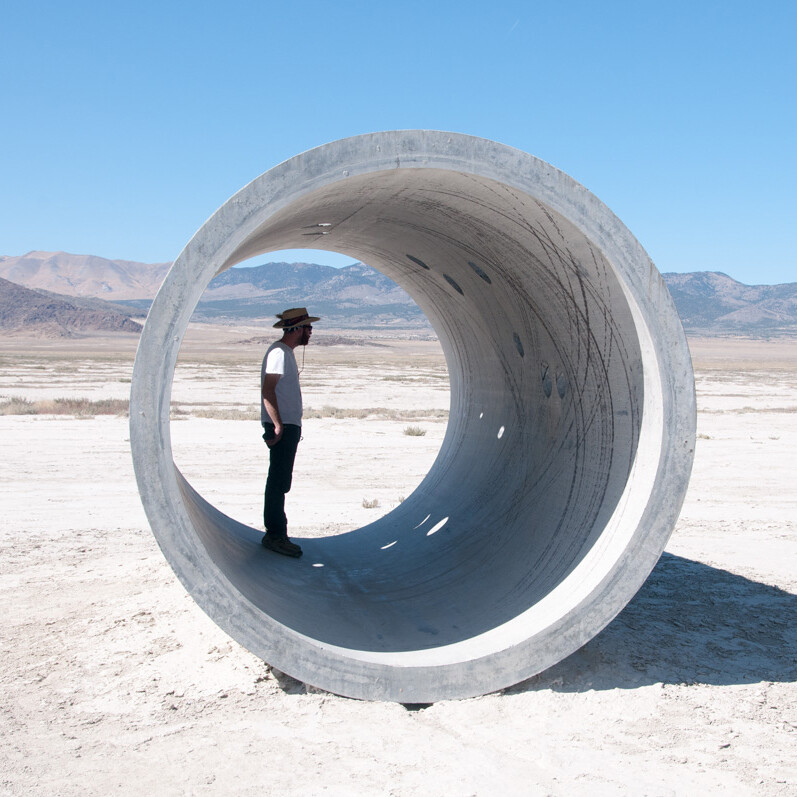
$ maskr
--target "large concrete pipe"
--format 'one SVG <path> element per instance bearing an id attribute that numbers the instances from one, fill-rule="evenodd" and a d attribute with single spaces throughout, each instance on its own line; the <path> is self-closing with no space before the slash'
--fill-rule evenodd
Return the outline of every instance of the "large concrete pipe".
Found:
<path id="1" fill-rule="evenodd" d="M 645 581 L 669 538 L 685 494 L 693 457 L 695 414 L 693 374 L 685 337 L 666 286 L 642 247 L 606 206 L 565 174 L 521 151 L 474 137 L 431 131 L 395 131 L 343 139 L 297 156 L 261 175 L 223 205 L 186 246 L 162 284 L 141 337 L 131 391 L 131 441 L 140 493 L 154 532 L 168 561 L 198 604 L 229 634 L 265 661 L 307 683 L 349 697 L 423 703 L 481 694 L 525 680 L 575 651 L 611 621 Z M 171 384 L 181 339 L 201 294 L 214 275 L 245 259 L 275 250 L 307 247 L 342 252 L 378 268 L 410 293 L 438 332 L 451 378 L 450 420 L 438 458 L 417 490 L 393 511 L 366 527 L 338 536 L 300 540 L 306 554 L 300 561 L 277 556 L 260 546 L 261 532 L 225 516 L 192 488 L 172 461 L 169 422 Z"/>

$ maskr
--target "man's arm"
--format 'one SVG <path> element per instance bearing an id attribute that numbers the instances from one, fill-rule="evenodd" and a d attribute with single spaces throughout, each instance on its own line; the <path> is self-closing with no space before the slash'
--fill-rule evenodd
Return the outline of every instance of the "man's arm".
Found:
<path id="1" fill-rule="evenodd" d="M 283 425 L 279 411 L 276 393 L 276 385 L 282 375 L 267 373 L 264 378 L 261 391 L 263 404 L 269 417 L 275 428 L 275 438 L 268 443 L 273 446 L 281 439 L 283 432 Z"/>

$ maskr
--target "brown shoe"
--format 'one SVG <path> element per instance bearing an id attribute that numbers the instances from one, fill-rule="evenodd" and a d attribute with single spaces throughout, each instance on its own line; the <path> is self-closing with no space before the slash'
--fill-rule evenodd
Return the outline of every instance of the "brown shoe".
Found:
<path id="1" fill-rule="evenodd" d="M 261 544 L 268 549 L 280 554 L 296 558 L 302 556 L 302 551 L 301 547 L 291 542 L 287 536 L 283 537 L 277 537 L 266 533 L 262 539 Z"/>

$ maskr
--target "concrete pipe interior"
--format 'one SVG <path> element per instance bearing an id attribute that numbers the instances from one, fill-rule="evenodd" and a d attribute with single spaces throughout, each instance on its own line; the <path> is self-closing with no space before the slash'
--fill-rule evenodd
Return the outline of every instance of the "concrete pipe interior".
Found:
<path id="1" fill-rule="evenodd" d="M 236 639 L 272 665 L 310 684 L 353 697 L 420 702 L 485 693 L 526 679 L 574 651 L 607 624 L 636 592 L 656 562 L 673 528 L 688 481 L 694 441 L 694 390 L 688 351 L 677 315 L 659 274 L 632 235 L 596 198 L 561 172 L 527 154 L 482 139 L 427 131 L 374 134 L 327 144 L 273 168 L 234 196 L 198 232 L 175 263 L 151 310 L 137 356 L 131 398 L 131 440 L 142 499 L 163 552 L 199 605 Z M 408 291 L 434 325 L 446 356 L 451 386 L 450 420 L 439 456 L 418 489 L 397 508 L 371 525 L 339 536 L 300 540 L 306 555 L 297 561 L 275 555 L 260 547 L 261 531 L 242 525 L 215 509 L 187 483 L 172 462 L 168 416 L 170 388 L 179 345 L 199 296 L 214 274 L 260 253 L 298 247 L 336 250 L 369 263 Z M 360 453 L 342 451 L 340 467 Z"/>

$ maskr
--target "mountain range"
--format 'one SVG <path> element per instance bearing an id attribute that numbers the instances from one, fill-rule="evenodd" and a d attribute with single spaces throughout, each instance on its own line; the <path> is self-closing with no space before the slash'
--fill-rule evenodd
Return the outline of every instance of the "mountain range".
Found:
<path id="1" fill-rule="evenodd" d="M 144 315 L 171 264 L 147 264 L 64 253 L 32 252 L 25 255 L 0 257 L 0 315 L 0 329 L 9 331 L 41 327 L 44 334 L 56 334 L 57 328 L 70 334 L 96 328 L 135 331 L 139 326 L 131 317 Z M 271 317 L 289 305 L 309 306 L 333 326 L 430 329 L 427 320 L 406 292 L 375 269 L 360 263 L 339 269 L 315 264 L 280 262 L 248 268 L 231 268 L 212 280 L 195 310 L 194 320 L 226 323 Z M 664 276 L 687 333 L 698 335 L 797 336 L 797 283 L 747 286 L 720 272 L 665 273 Z M 120 319 L 127 318 L 134 327 L 125 326 Z"/>
<path id="2" fill-rule="evenodd" d="M 33 251 L 21 256 L 0 256 L 0 277 L 32 289 L 40 289 L 66 296 L 91 297 L 106 299 L 113 301 L 154 297 L 169 268 L 171 263 L 147 264 L 121 260 L 112 260 L 90 255 L 77 255 L 61 252 Z"/>
<path id="3" fill-rule="evenodd" d="M 695 272 L 691 273 L 664 273 L 663 277 L 673 298 L 686 331 L 692 334 L 742 334 L 751 336 L 784 334 L 789 336 L 797 335 L 797 282 L 772 285 L 745 285 L 720 272 Z"/>
<path id="4" fill-rule="evenodd" d="M 32 332 L 41 337 L 70 337 L 91 332 L 115 332 L 138 333 L 142 330 L 142 325 L 132 319 L 130 309 L 117 306 L 99 299 L 61 296 L 50 292 L 30 289 L 0 277 L 0 332 L 27 334 Z"/>

